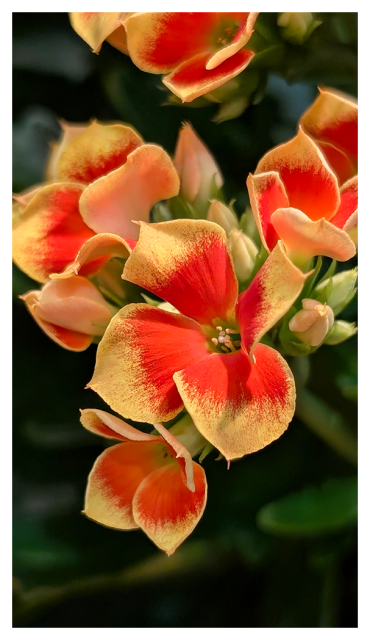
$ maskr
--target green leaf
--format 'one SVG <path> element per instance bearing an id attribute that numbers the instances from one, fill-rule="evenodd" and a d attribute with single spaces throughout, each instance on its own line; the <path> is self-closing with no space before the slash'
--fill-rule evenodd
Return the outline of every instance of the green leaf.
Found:
<path id="1" fill-rule="evenodd" d="M 280 535 L 307 536 L 320 534 L 335 531 L 342 527 L 354 524 L 357 518 L 357 476 L 327 481 L 320 487 L 313 487 L 294 494 L 289 495 L 280 500 L 265 505 L 257 514 L 257 523 L 260 528 L 269 533 Z"/>

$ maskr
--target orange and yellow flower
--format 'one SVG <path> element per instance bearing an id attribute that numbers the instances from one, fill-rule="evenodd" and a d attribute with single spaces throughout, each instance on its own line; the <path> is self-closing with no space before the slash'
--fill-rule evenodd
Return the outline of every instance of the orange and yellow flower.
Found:
<path id="1" fill-rule="evenodd" d="M 47 170 L 49 182 L 15 198 L 15 220 L 13 230 L 13 258 L 18 267 L 37 282 L 46 283 L 51 275 L 66 271 L 63 277 L 78 274 L 92 277 L 112 256 L 127 257 L 138 236 L 137 227 L 131 223 L 132 219 L 148 220 L 151 208 L 157 201 L 177 195 L 179 188 L 179 179 L 175 168 L 168 154 L 158 145 L 144 143 L 140 136 L 130 127 L 119 124 L 103 124 L 93 122 L 85 127 L 64 125 L 64 134 L 60 144 L 54 147 Z"/>
<path id="2" fill-rule="evenodd" d="M 164 84 L 184 102 L 188 102 L 219 87 L 243 71 L 249 65 L 255 53 L 246 47 L 251 36 L 258 12 L 211 13 L 199 12 L 194 13 L 176 12 L 142 12 L 138 13 L 70 13 L 71 24 L 77 33 L 98 53 L 104 40 L 130 56 L 135 65 L 143 71 L 156 74 L 167 74 L 163 80 Z"/>
<path id="3" fill-rule="evenodd" d="M 24 301 L 29 312 L 45 334 L 62 347 L 74 351 L 83 351 L 92 343 L 95 337 L 102 336 L 113 315 L 117 310 L 108 303 L 90 280 L 81 276 L 74 276 L 68 279 L 58 280 L 50 280 L 39 290 L 30 291 L 19 297 Z"/>
<path id="4" fill-rule="evenodd" d="M 104 411 L 84 408 L 81 412 L 81 423 L 86 429 L 105 438 L 120 440 L 120 444 L 109 447 L 98 457 L 89 476 L 85 499 L 84 513 L 89 518 L 108 527 L 124 530 L 128 530 L 141 528 L 158 547 L 171 555 L 193 530 L 204 512 L 207 496 L 207 485 L 205 473 L 202 467 L 191 459 L 189 451 L 161 424 L 153 425 L 160 435 L 152 435 L 141 432 L 120 419 Z"/>
<path id="5" fill-rule="evenodd" d="M 351 178 L 340 187 L 337 176 L 329 165 L 318 145 L 300 128 L 298 134 L 291 140 L 274 148 L 263 156 L 257 166 L 255 173 L 248 176 L 247 183 L 252 210 L 262 242 L 267 251 L 272 251 L 280 238 L 290 258 L 297 264 L 303 266 L 314 256 L 323 255 L 341 261 L 348 260 L 356 254 L 356 247 L 348 233 L 357 225 L 357 176 Z"/>
<path id="6" fill-rule="evenodd" d="M 111 321 L 98 347 L 94 375 L 88 386 L 97 392 L 115 411 L 132 420 L 153 423 L 167 421 L 176 416 L 185 406 L 200 433 L 229 460 L 239 458 L 269 444 L 284 432 L 293 416 L 295 407 L 294 379 L 287 364 L 277 351 L 259 342 L 265 333 L 288 311 L 303 287 L 305 275 L 291 263 L 279 242 L 246 291 L 238 297 L 238 285 L 224 230 L 218 225 L 209 221 L 177 220 L 154 224 L 140 223 L 140 238 L 125 266 L 123 277 L 155 294 L 175 307 L 177 314 L 145 304 L 130 304 L 121 309 Z"/>

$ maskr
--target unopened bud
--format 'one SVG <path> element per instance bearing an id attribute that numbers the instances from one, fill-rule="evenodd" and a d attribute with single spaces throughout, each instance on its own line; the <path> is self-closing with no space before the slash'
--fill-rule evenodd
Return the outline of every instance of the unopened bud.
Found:
<path id="1" fill-rule="evenodd" d="M 341 343 L 348 339 L 357 333 L 357 328 L 354 323 L 350 323 L 342 320 L 335 321 L 328 337 L 325 341 L 325 344 L 330 345 L 336 345 Z"/>
<path id="2" fill-rule="evenodd" d="M 335 315 L 341 312 L 350 301 L 356 292 L 355 286 L 356 287 L 358 271 L 357 267 L 350 270 L 339 272 L 332 277 L 325 280 L 316 287 L 313 293 L 314 297 L 322 293 L 327 289 L 328 292 L 326 302 L 332 308 Z"/>
<path id="3" fill-rule="evenodd" d="M 180 193 L 186 202 L 191 204 L 199 218 L 205 217 L 209 204 L 209 199 L 214 195 L 213 191 L 214 185 L 219 189 L 223 183 L 221 172 L 212 155 L 205 145 L 197 135 L 189 123 L 185 123 L 179 134 L 174 157 L 174 163 L 180 179 Z"/>
<path id="4" fill-rule="evenodd" d="M 73 350 L 82 350 L 90 345 L 89 341 L 81 348 L 79 340 L 76 347 L 75 334 L 89 336 L 102 336 L 113 315 L 117 310 L 107 302 L 94 284 L 82 276 L 74 276 L 67 279 L 57 280 L 52 280 L 43 286 L 41 290 L 30 291 L 20 297 L 25 303 L 28 310 L 38 324 L 50 338 L 65 348 Z"/>
<path id="5" fill-rule="evenodd" d="M 253 241 L 240 230 L 236 229 L 232 229 L 229 235 L 228 242 L 229 240 L 229 246 L 233 259 L 236 275 L 240 282 L 245 282 L 251 276 L 258 252 L 258 250 Z"/>
<path id="6" fill-rule="evenodd" d="M 331 308 L 326 304 L 322 304 L 316 300 L 306 298 L 302 300 L 302 309 L 292 317 L 289 323 L 289 328 L 299 340 L 310 345 L 311 347 L 315 347 L 322 343 L 324 339 L 334 322 L 334 314 Z"/>
<path id="7" fill-rule="evenodd" d="M 238 220 L 235 214 L 224 204 L 217 200 L 212 200 L 207 215 L 207 220 L 216 223 L 224 229 L 228 236 L 233 228 L 238 228 Z"/>
<path id="8" fill-rule="evenodd" d="M 313 30 L 321 24 L 321 21 L 315 20 L 312 13 L 304 12 L 286 12 L 279 14 L 277 25 L 282 28 L 282 37 L 287 41 L 298 44 L 304 42 Z"/>
<path id="9" fill-rule="evenodd" d="M 212 119 L 214 122 L 219 123 L 238 118 L 238 117 L 244 113 L 249 104 L 249 97 L 244 96 L 240 96 L 222 104 L 218 110 L 216 115 Z"/>

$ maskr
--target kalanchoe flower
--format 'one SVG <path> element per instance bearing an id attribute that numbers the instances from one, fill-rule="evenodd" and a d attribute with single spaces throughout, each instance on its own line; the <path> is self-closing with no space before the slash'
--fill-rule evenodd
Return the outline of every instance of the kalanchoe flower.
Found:
<path id="1" fill-rule="evenodd" d="M 86 278 L 79 276 L 74 276 L 69 279 L 50 281 L 39 290 L 30 291 L 20 297 L 25 303 L 29 311 L 37 323 L 50 338 L 64 348 L 74 351 L 83 351 L 91 344 L 95 337 L 103 335 L 106 328 L 112 317 L 117 310 L 108 304 L 97 288 Z"/>
<path id="2" fill-rule="evenodd" d="M 85 127 L 63 125 L 64 133 L 59 147 L 54 145 L 47 172 L 49 178 L 52 182 L 16 198 L 16 218 L 13 230 L 13 258 L 18 267 L 37 281 L 43 283 L 54 273 L 58 274 L 67 269 L 64 277 L 77 274 L 81 268 L 81 275 L 92 276 L 113 256 L 127 257 L 138 236 L 137 227 L 131 223 L 132 218 L 148 220 L 151 208 L 156 201 L 176 195 L 179 190 L 179 179 L 170 157 L 161 147 L 151 144 L 144 144 L 140 136 L 130 127 L 119 124 L 105 125 L 93 122 Z"/>
<path id="3" fill-rule="evenodd" d="M 219 168 L 210 152 L 189 123 L 184 123 L 182 128 L 179 133 L 174 158 L 174 164 L 179 175 L 180 181 L 180 193 L 187 202 L 191 204 L 195 212 L 199 218 L 205 217 L 209 206 L 209 199 L 213 196 L 213 187 L 220 188 L 223 183 L 223 178 Z"/>
<path id="4" fill-rule="evenodd" d="M 132 304 L 121 309 L 112 320 L 98 348 L 94 375 L 88 386 L 97 392 L 114 410 L 132 420 L 153 423 L 170 420 L 186 407 L 200 433 L 230 461 L 262 448 L 278 438 L 284 432 L 293 416 L 295 405 L 295 390 L 293 377 L 287 364 L 277 351 L 259 342 L 263 336 L 289 309 L 302 289 L 306 276 L 288 260 L 281 243 L 277 245 L 246 291 L 238 297 L 238 285 L 224 232 L 219 225 L 206 221 L 177 220 L 155 224 L 140 223 L 140 238 L 125 266 L 123 277 L 141 286 L 173 305 L 181 313 L 175 314 L 144 304 Z"/>
<path id="5" fill-rule="evenodd" d="M 128 14 L 106 13 L 70 13 L 71 25 L 77 32 L 97 53 L 100 49 L 102 42 L 110 37 L 110 43 L 129 55 L 136 66 L 147 72 L 157 74 L 167 74 L 163 80 L 164 84 L 184 102 L 189 102 L 219 87 L 242 72 L 249 64 L 255 53 L 245 47 L 251 36 L 258 13 L 254 12 L 215 13 L 155 12 L 147 12 Z"/>
<path id="6" fill-rule="evenodd" d="M 295 314 L 289 322 L 289 328 L 298 339 L 312 347 L 316 347 L 322 343 L 333 325 L 334 321 L 334 313 L 330 306 L 323 304 L 316 300 L 306 298 L 302 300 L 302 309 Z"/>
<path id="7" fill-rule="evenodd" d="M 340 185 L 357 174 L 358 152 L 358 105 L 354 98 L 336 90 L 328 88 L 319 88 L 319 95 L 313 103 L 300 118 L 300 124 L 304 131 L 318 144 L 328 163 L 337 175 Z"/>
<path id="8" fill-rule="evenodd" d="M 192 461 L 189 451 L 161 424 L 153 424 L 159 435 L 151 435 L 141 432 L 120 419 L 104 411 L 84 408 L 81 412 L 81 424 L 90 431 L 106 438 L 119 440 L 120 444 L 107 448 L 97 459 L 89 476 L 85 499 L 84 513 L 89 518 L 108 527 L 124 530 L 141 528 L 158 547 L 171 555 L 193 530 L 204 512 L 207 496 L 207 486 L 205 472 L 200 465 Z"/>
<path id="9" fill-rule="evenodd" d="M 322 255 L 341 261 L 347 260 L 355 255 L 356 248 L 347 232 L 357 224 L 357 177 L 352 178 L 340 187 L 336 175 L 329 166 L 318 146 L 301 128 L 297 135 L 291 140 L 272 149 L 259 162 L 254 175 L 250 174 L 247 183 L 252 209 L 262 242 L 267 250 L 271 251 L 281 238 L 291 260 L 303 268 L 313 256 Z"/>

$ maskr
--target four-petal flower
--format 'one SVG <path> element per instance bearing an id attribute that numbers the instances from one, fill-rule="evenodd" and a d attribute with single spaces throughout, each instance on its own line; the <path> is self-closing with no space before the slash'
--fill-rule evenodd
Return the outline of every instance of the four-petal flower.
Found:
<path id="1" fill-rule="evenodd" d="M 305 275 L 291 263 L 280 243 L 276 247 L 245 292 L 238 297 L 238 286 L 224 231 L 219 225 L 206 221 L 180 220 L 154 224 L 140 223 L 140 238 L 125 266 L 123 277 L 145 288 L 173 305 L 180 313 L 176 314 L 145 304 L 129 304 L 114 316 L 99 344 L 94 375 L 88 386 L 97 392 L 115 411 L 132 420 L 154 423 L 173 419 L 185 406 L 201 434 L 229 460 L 237 458 L 262 448 L 277 438 L 284 432 L 293 416 L 295 405 L 295 390 L 293 377 L 287 364 L 277 351 L 259 342 L 265 333 L 286 313 L 302 290 Z"/>

